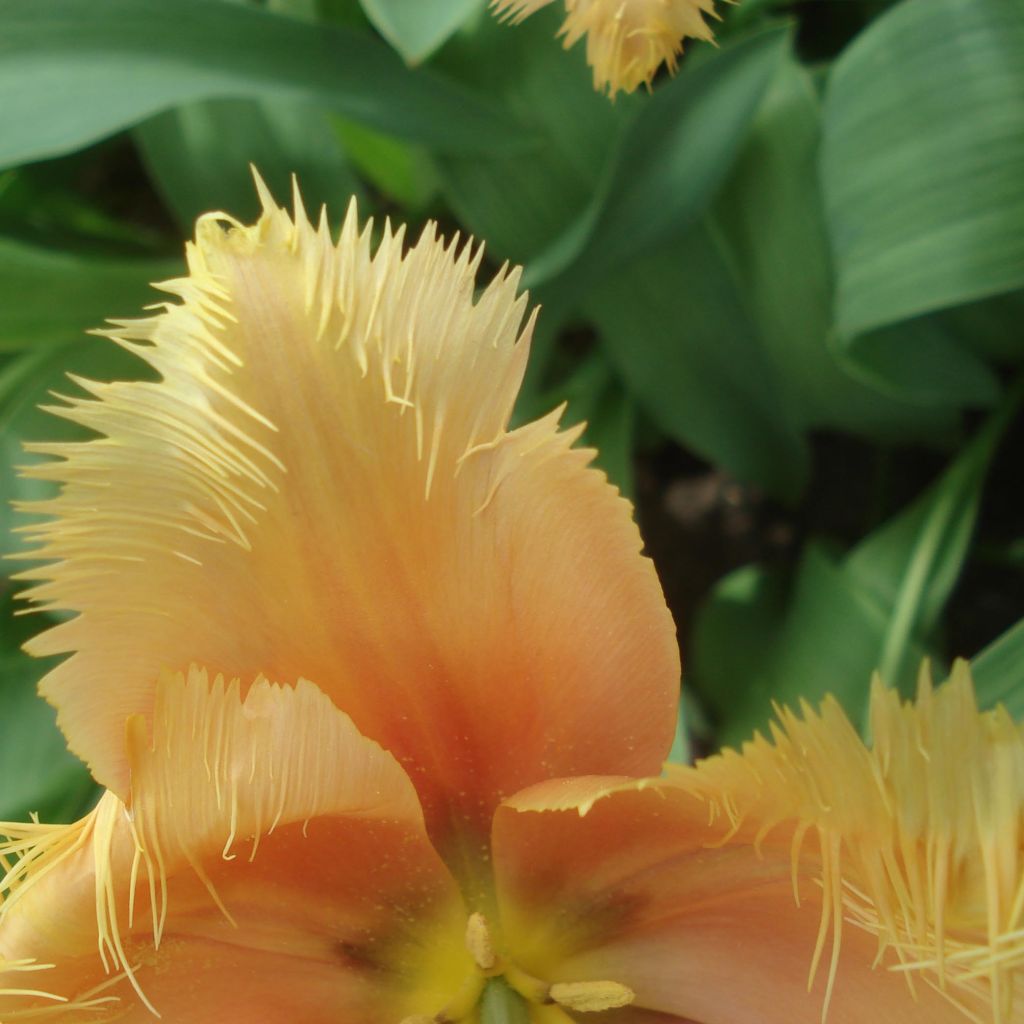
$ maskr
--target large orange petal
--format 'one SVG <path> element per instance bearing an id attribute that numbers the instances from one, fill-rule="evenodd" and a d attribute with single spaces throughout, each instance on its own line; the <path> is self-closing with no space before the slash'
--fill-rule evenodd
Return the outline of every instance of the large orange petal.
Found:
<path id="1" fill-rule="evenodd" d="M 347 1018 L 393 1024 L 417 1008 L 439 1005 L 472 966 L 462 944 L 465 914 L 457 888 L 427 839 L 414 790 L 397 762 L 356 730 L 311 683 L 290 690 L 259 681 L 241 701 L 237 685 L 209 684 L 201 672 L 186 680 L 165 679 L 158 690 L 152 743 L 139 717 L 130 726 L 131 801 L 127 806 L 109 792 L 89 817 L 72 826 L 0 826 L 11 837 L 0 849 L 9 871 L 0 908 L 0 1019 L 7 1023 L 42 1015 L 64 1020 L 148 1020 L 153 1009 L 177 1024 L 235 1020 L 313 1024 Z"/>
<path id="2" fill-rule="evenodd" d="M 634 989 L 637 1001 L 614 1018 L 626 1022 L 645 1020 L 642 1012 L 663 1013 L 705 1024 L 816 1024 L 826 1012 L 829 1024 L 858 1024 L 866 1019 L 897 1024 L 977 1021 L 998 1024 L 1020 1019 L 1024 957 L 1021 848 L 1024 835 L 1024 740 L 1004 711 L 979 715 L 965 674 L 935 694 L 925 684 L 916 706 L 902 706 L 896 696 L 877 688 L 874 697 L 874 748 L 866 749 L 834 701 L 800 719 L 785 712 L 771 743 L 759 737 L 744 749 L 649 782 L 597 779 L 550 781 L 518 795 L 499 810 L 495 824 L 494 855 L 505 942 L 526 971 L 550 981 L 614 981 Z"/>
<path id="3" fill-rule="evenodd" d="M 37 602 L 81 613 L 35 641 L 35 653 L 78 652 L 48 676 L 42 687 L 71 743 L 103 783 L 125 797 L 128 781 L 122 738 L 125 718 L 150 711 L 160 670 L 196 662 L 233 677 L 311 678 L 407 767 L 438 831 L 448 818 L 472 818 L 484 835 L 499 798 L 544 778 L 583 772 L 641 774 L 656 771 L 671 741 L 679 673 L 674 629 L 626 502 L 589 463 L 593 453 L 570 448 L 578 432 L 559 432 L 556 415 L 509 433 L 506 428 L 527 357 L 529 326 L 520 334 L 526 299 L 516 296 L 518 272 L 502 272 L 474 302 L 474 278 L 482 253 L 443 245 L 430 226 L 410 252 L 388 229 L 375 252 L 352 211 L 336 245 L 298 209 L 294 221 L 267 198 L 265 213 L 254 227 L 237 226 L 218 214 L 201 219 L 188 255 L 191 278 L 162 286 L 184 301 L 112 333 L 160 373 L 160 382 L 87 385 L 98 400 L 71 401 L 60 413 L 103 435 L 90 443 L 42 447 L 60 458 L 37 472 L 63 483 L 62 496 L 35 509 L 56 518 L 35 532 L 48 566 L 31 572 Z"/>

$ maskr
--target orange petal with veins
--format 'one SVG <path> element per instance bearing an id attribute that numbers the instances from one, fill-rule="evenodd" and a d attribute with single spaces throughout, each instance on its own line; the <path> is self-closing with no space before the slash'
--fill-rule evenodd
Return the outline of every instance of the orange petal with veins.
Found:
<path id="1" fill-rule="evenodd" d="M 772 736 L 656 780 L 577 779 L 549 781 L 516 796 L 497 812 L 493 842 L 498 898 L 506 941 L 525 970 L 552 981 L 604 978 L 627 986 L 637 994 L 634 1004 L 607 1019 L 635 1024 L 657 1014 L 707 1024 L 858 1024 L 866 1019 L 891 1024 L 1011 1024 L 1024 1006 L 1024 857 L 1024 737 L 1004 710 L 979 714 L 967 672 L 960 666 L 951 682 L 936 692 L 925 678 L 915 706 L 878 686 L 873 694 L 873 747 L 866 748 L 834 700 L 799 717 L 785 711 Z"/>
<path id="2" fill-rule="evenodd" d="M 127 806 L 109 791 L 90 815 L 72 826 L 0 825 L 0 856 L 9 868 L 0 905 L 0 1019 L 9 1024 L 25 1019 L 150 1021 L 154 1010 L 176 1024 L 234 1021 L 331 1023 L 342 1017 L 392 1024 L 417 1007 L 437 1003 L 471 965 L 462 944 L 465 913 L 456 886 L 428 841 L 414 790 L 397 761 L 359 733 L 312 683 L 284 689 L 259 680 L 242 701 L 238 688 L 194 670 L 187 680 L 165 677 L 157 691 L 152 741 L 140 717 L 130 722 L 128 747 L 132 786 Z"/>
<path id="3" fill-rule="evenodd" d="M 325 224 L 313 229 L 299 204 L 292 218 L 264 195 L 264 215 L 250 228 L 213 214 L 201 219 L 188 253 L 190 278 L 161 286 L 179 299 L 146 320 L 118 324 L 110 336 L 151 364 L 160 381 L 85 385 L 95 398 L 70 400 L 56 411 L 102 435 L 87 443 L 38 446 L 59 459 L 33 471 L 63 484 L 61 496 L 32 508 L 53 518 L 33 531 L 47 565 L 27 573 L 39 604 L 80 613 L 34 641 L 34 654 L 76 652 L 41 684 L 70 742 L 104 785 L 127 797 L 124 721 L 135 713 L 150 716 L 160 671 L 201 664 L 230 678 L 313 679 L 364 733 L 394 752 L 413 778 L 436 838 L 470 825 L 475 844 L 485 843 L 494 807 L 503 797 L 542 779 L 583 772 L 644 775 L 656 771 L 673 738 L 679 667 L 673 625 L 627 504 L 590 463 L 593 453 L 571 447 L 579 431 L 560 431 L 557 413 L 510 432 L 508 422 L 524 370 L 530 334 L 516 271 L 502 270 L 478 296 L 473 292 L 482 251 L 438 240 L 432 224 L 411 250 L 387 227 L 377 247 L 351 211 L 335 244 Z"/>

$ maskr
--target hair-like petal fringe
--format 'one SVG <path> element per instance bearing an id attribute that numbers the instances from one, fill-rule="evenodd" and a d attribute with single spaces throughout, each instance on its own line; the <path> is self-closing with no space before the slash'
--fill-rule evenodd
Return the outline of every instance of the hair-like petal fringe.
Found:
<path id="1" fill-rule="evenodd" d="M 620 770 L 641 775 L 655 771 L 673 732 L 679 661 L 673 624 L 627 503 L 591 463 L 594 452 L 572 446 L 582 428 L 559 429 L 559 412 L 510 431 L 510 418 L 526 363 L 533 319 L 515 269 L 504 268 L 482 289 L 475 288 L 482 247 L 439 238 L 432 224 L 412 247 L 386 224 L 379 240 L 351 208 L 336 239 L 324 216 L 314 228 L 296 195 L 294 212 L 278 208 L 262 186 L 263 214 L 250 226 L 216 213 L 202 217 L 187 252 L 191 277 L 162 286 L 178 298 L 144 320 L 117 322 L 109 336 L 150 365 L 157 381 L 79 382 L 91 397 L 72 398 L 55 411 L 98 435 L 87 441 L 34 447 L 52 458 L 29 473 L 61 485 L 56 497 L 24 507 L 45 520 L 25 527 L 39 565 L 22 574 L 37 608 L 73 613 L 27 645 L 34 655 L 71 655 L 46 674 L 39 691 L 58 709 L 58 725 L 100 783 L 127 801 L 130 783 L 122 738 L 131 715 L 150 715 L 159 673 L 197 663 L 249 684 L 260 672 L 277 679 L 309 678 L 412 770 L 432 825 L 472 820 L 483 833 L 501 796 L 550 775 Z M 507 715 L 495 713 L 491 688 L 505 688 Z M 594 709 L 586 720 L 561 713 L 572 702 Z M 525 736 L 516 714 L 533 723 Z"/>
<path id="2" fill-rule="evenodd" d="M 62 870 L 82 871 L 94 880 L 97 945 L 106 981 L 70 999 L 43 988 L 5 982 L 4 974 L 52 968 L 31 960 L 0 960 L 0 998 L 34 996 L 54 1004 L 9 1011 L 0 1004 L 0 1019 L 5 1023 L 52 1012 L 101 1007 L 115 998 L 102 992 L 126 978 L 144 1005 L 159 1016 L 142 989 L 122 928 L 135 926 L 140 890 L 154 949 L 159 949 L 168 913 L 168 877 L 184 868 L 195 873 L 227 920 L 233 921 L 202 866 L 210 856 L 233 860 L 239 844 L 250 844 L 245 856 L 255 859 L 261 841 L 283 823 L 304 822 L 323 815 L 407 822 L 412 830 L 422 832 L 422 815 L 412 784 L 392 756 L 362 735 L 319 689 L 304 680 L 292 688 L 257 680 L 242 700 L 239 681 L 209 680 L 205 671 L 193 667 L 187 679 L 167 673 L 157 689 L 152 736 L 141 714 L 128 722 L 128 746 L 132 769 L 132 794 L 127 804 L 108 790 L 90 815 L 71 825 L 0 823 L 0 940 L 16 908 L 49 882 L 59 885 Z"/>
<path id="3" fill-rule="evenodd" d="M 662 64 L 674 74 L 686 37 L 711 42 L 714 34 L 705 20 L 705 15 L 716 18 L 714 0 L 565 0 L 566 16 L 560 31 L 567 49 L 585 37 L 588 63 L 592 66 L 595 88 L 614 96 L 618 91 L 633 92 L 642 84 L 649 86 Z M 492 9 L 501 18 L 517 24 L 553 0 L 492 0 Z"/>
<path id="4" fill-rule="evenodd" d="M 967 664 L 960 662 L 948 683 L 936 690 L 923 669 L 916 703 L 906 703 L 876 680 L 871 694 L 872 747 L 864 745 L 838 703 L 829 697 L 818 712 L 803 704 L 800 715 L 781 708 L 769 739 L 759 734 L 742 748 L 704 760 L 694 769 L 670 769 L 670 778 L 708 801 L 711 827 L 722 822 L 724 844 L 743 832 L 760 845 L 776 828 L 791 827 L 795 894 L 801 859 L 808 853 L 820 861 L 824 898 L 818 942 L 811 969 L 812 978 L 831 938 L 830 979 L 835 977 L 844 920 L 878 935 L 878 959 L 892 952 L 910 984 L 935 985 L 979 1024 L 1010 1024 L 1024 977 L 1024 732 L 1003 708 L 979 713 Z M 817 851 L 805 850 L 808 832 L 817 836 Z M 978 1008 L 992 1006 L 992 1017 Z"/>

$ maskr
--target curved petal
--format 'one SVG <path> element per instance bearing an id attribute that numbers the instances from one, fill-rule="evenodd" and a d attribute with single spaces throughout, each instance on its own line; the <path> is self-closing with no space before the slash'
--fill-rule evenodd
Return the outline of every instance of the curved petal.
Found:
<path id="1" fill-rule="evenodd" d="M 615 1018 L 631 1022 L 652 1011 L 706 1024 L 811 1024 L 826 1016 L 830 1024 L 855 1024 L 866 1019 L 902 1024 L 976 1021 L 1007 1024 L 1019 1014 L 1024 963 L 1022 841 L 1024 837 L 1024 738 L 1005 712 L 978 713 L 968 677 L 960 669 L 957 679 L 934 694 L 926 681 L 914 707 L 878 687 L 874 694 L 873 749 L 866 748 L 834 701 L 801 719 L 785 712 L 771 743 L 759 736 L 740 753 L 729 753 L 649 782 L 600 779 L 551 781 L 518 795 L 500 809 L 495 819 L 494 856 L 505 941 L 525 970 L 551 981 L 604 979 L 631 987 L 638 998 Z"/>
<path id="2" fill-rule="evenodd" d="M 717 17 L 713 0 L 567 0 L 565 20 L 560 31 L 566 49 L 585 37 L 588 62 L 593 70 L 594 87 L 613 96 L 619 91 L 633 92 L 642 84 L 649 86 L 663 64 L 674 74 L 687 37 L 710 42 L 715 37 L 704 16 Z M 492 7 L 497 15 L 519 22 L 547 5 L 552 0 L 492 0 Z"/>
<path id="3" fill-rule="evenodd" d="M 0 848 L 8 873 L 0 889 L 0 1019 L 7 1022 L 53 1016 L 60 1020 L 150 1020 L 154 1011 L 179 1024 L 234 1020 L 269 1022 L 334 1022 L 341 1017 L 392 1024 L 426 1002 L 439 1004 L 471 966 L 462 943 L 465 914 L 457 888 L 426 837 L 414 789 L 396 761 L 357 731 L 311 683 L 283 689 L 260 680 L 241 701 L 237 684 L 209 683 L 195 670 L 188 680 L 165 678 L 158 691 L 152 743 L 140 719 L 133 719 L 128 733 L 133 795 L 127 806 L 109 791 L 90 816 L 71 826 L 0 826 L 10 837 Z"/>
<path id="4" fill-rule="evenodd" d="M 352 210 L 336 245 L 298 209 L 293 220 L 265 196 L 265 213 L 253 228 L 228 223 L 222 214 L 203 218 L 188 253 L 191 278 L 161 286 L 184 300 L 145 320 L 122 324 L 111 335 L 158 371 L 159 383 L 87 384 L 98 400 L 72 400 L 58 412 L 103 435 L 85 444 L 41 446 L 61 459 L 36 472 L 64 483 L 61 496 L 34 509 L 56 518 L 36 531 L 39 557 L 57 562 L 29 573 L 37 602 L 81 613 L 34 641 L 36 654 L 78 652 L 48 676 L 41 690 L 58 708 L 68 740 L 102 782 L 124 798 L 128 783 L 122 736 L 126 717 L 151 713 L 155 680 L 164 666 L 180 669 L 193 661 L 232 677 L 313 678 L 364 732 L 394 752 L 410 772 L 437 831 L 446 818 L 472 818 L 485 835 L 500 797 L 546 777 L 583 772 L 655 772 L 672 739 L 679 662 L 671 619 L 626 503 L 557 426 L 557 414 L 512 432 L 505 429 L 527 358 L 529 327 L 519 334 L 527 299 L 515 296 L 519 272 L 501 272 L 475 302 L 472 290 L 482 251 L 443 245 L 432 228 L 403 256 L 403 233 L 386 232 L 375 253 Z"/>

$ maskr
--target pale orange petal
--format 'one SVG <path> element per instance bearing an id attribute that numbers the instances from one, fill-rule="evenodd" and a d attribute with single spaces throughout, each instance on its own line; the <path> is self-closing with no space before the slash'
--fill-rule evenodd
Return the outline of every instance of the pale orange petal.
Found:
<path id="1" fill-rule="evenodd" d="M 632 1008 L 615 1012 L 623 1022 L 645 1009 L 707 1024 L 815 1024 L 825 1013 L 830 1024 L 871 1021 L 1011 1024 L 1021 1013 L 1024 958 L 1022 849 L 1024 794 L 1024 739 L 1004 711 L 979 714 L 964 669 L 936 693 L 925 680 L 915 706 L 878 687 L 874 693 L 873 748 L 866 748 L 834 701 L 801 719 L 785 712 L 771 742 L 758 738 L 743 749 L 649 782 L 593 779 L 550 781 L 517 796 L 497 812 L 493 850 L 506 939 L 525 969 L 550 980 L 607 979 L 629 986 L 638 996 Z"/>
<path id="2" fill-rule="evenodd" d="M 813 883 L 818 865 L 803 864 L 800 908 L 794 902 L 788 849 L 768 848 L 760 858 L 749 844 L 711 849 L 706 806 L 688 793 L 656 785 L 639 791 L 634 782 L 609 789 L 606 780 L 590 780 L 599 799 L 585 814 L 567 805 L 556 781 L 543 784 L 499 810 L 495 824 L 494 851 L 499 900 L 507 945 L 525 970 L 548 981 L 611 980 L 633 989 L 637 1000 L 607 1019 L 637 1024 L 651 1011 L 698 1024 L 820 1024 L 828 970 L 820 970 L 809 993 L 808 979 L 820 921 L 820 889 Z M 871 1021 L 880 1024 L 963 1024 L 962 1015 L 936 996 L 915 1004 L 903 979 L 881 968 L 871 970 L 878 945 L 870 935 L 847 934 L 828 1020 L 830 1024 L 862 1024 L 869 1006 Z M 543 810 L 549 801 L 558 811 Z"/>
<path id="3" fill-rule="evenodd" d="M 128 716 L 151 713 L 155 683 L 165 665 L 180 671 L 193 661 L 231 677 L 313 678 L 362 730 L 398 755 L 424 799 L 436 835 L 468 816 L 484 834 L 500 797 L 546 777 L 581 772 L 651 773 L 671 743 L 679 674 L 674 632 L 652 565 L 643 557 L 629 506 L 589 463 L 593 453 L 570 448 L 578 431 L 559 432 L 556 415 L 509 433 L 506 428 L 527 357 L 526 298 L 516 296 L 518 272 L 503 272 L 474 300 L 480 250 L 439 241 L 432 226 L 409 252 L 387 228 L 376 252 L 352 211 L 335 246 L 325 226 L 314 231 L 299 208 L 293 220 L 266 197 L 266 212 L 254 227 L 237 226 L 218 214 L 202 219 L 188 254 L 191 278 L 162 286 L 183 300 L 149 319 L 122 325 L 112 335 L 159 371 L 160 383 L 88 385 L 99 400 L 72 401 L 61 413 L 104 436 L 90 443 L 42 447 L 60 458 L 38 472 L 64 483 L 62 496 L 36 509 L 56 518 L 36 532 L 40 556 L 57 562 L 34 571 L 36 601 L 82 614 L 36 640 L 36 653 L 77 652 L 42 683 L 71 744 L 103 783 L 125 797 L 128 781 L 121 737 Z"/>
<path id="4" fill-rule="evenodd" d="M 470 969 L 462 941 L 465 913 L 455 884 L 428 842 L 413 788 L 395 760 L 358 732 L 311 683 L 285 689 L 259 681 L 242 702 L 237 689 L 194 672 L 188 681 L 165 679 L 158 691 L 152 743 L 136 718 L 130 730 L 131 803 L 127 806 L 109 792 L 89 817 L 72 826 L 0 826 L 10 837 L 0 848 L 9 871 L 0 908 L 0 1019 L 7 1022 L 53 1016 L 62 1021 L 151 1019 L 152 1009 L 175 1023 L 196 1021 L 334 1022 L 341 1015 L 393 1024 L 424 999 L 442 1001 L 445 970 Z"/>

